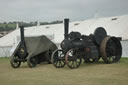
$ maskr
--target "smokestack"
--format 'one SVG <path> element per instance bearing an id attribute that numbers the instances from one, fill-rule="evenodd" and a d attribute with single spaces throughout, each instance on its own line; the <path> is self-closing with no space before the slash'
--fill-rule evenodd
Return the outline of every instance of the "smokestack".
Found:
<path id="1" fill-rule="evenodd" d="M 69 19 L 64 19 L 64 34 L 66 40 L 68 37 L 69 24 Z"/>
<path id="2" fill-rule="evenodd" d="M 24 26 L 20 26 L 20 30 L 21 42 L 24 42 Z"/>

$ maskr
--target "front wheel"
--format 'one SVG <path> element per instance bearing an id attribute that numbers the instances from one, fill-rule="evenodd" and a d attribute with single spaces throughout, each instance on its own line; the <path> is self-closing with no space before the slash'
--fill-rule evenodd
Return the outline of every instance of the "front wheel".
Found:
<path id="1" fill-rule="evenodd" d="M 36 67 L 37 63 L 37 57 L 28 57 L 27 62 L 28 66 L 31 68 Z"/>
<path id="2" fill-rule="evenodd" d="M 66 54 L 65 59 L 67 66 L 72 69 L 77 68 L 80 66 L 82 59 L 81 55 L 79 54 L 78 50 L 74 49 L 70 49 Z"/>
<path id="3" fill-rule="evenodd" d="M 13 68 L 17 68 L 21 65 L 21 61 L 16 60 L 18 59 L 18 56 L 11 56 L 10 63 Z"/>
<path id="4" fill-rule="evenodd" d="M 65 65 L 65 57 L 64 52 L 60 49 L 55 50 L 52 54 L 52 58 L 51 61 L 52 59 L 52 64 L 57 68 L 63 68 Z"/>

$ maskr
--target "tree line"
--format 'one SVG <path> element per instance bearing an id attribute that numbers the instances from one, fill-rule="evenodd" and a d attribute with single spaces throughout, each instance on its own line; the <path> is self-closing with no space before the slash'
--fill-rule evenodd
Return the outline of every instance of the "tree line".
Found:
<path id="1" fill-rule="evenodd" d="M 31 22 L 19 22 L 16 21 L 12 22 L 6 22 L 0 23 L 0 31 L 10 31 L 16 29 L 16 25 L 18 22 L 19 25 L 23 25 L 25 27 L 36 26 L 38 22 L 37 21 Z M 44 25 L 57 24 L 62 23 L 64 21 L 57 20 L 56 21 L 48 22 L 40 22 L 39 21 L 40 25 Z"/>

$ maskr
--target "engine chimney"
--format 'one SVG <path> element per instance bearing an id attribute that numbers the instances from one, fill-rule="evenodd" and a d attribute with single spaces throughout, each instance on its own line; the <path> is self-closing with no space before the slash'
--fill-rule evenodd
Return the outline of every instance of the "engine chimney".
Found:
<path id="1" fill-rule="evenodd" d="M 24 42 L 24 26 L 20 26 L 20 30 L 21 42 Z"/>
<path id="2" fill-rule="evenodd" d="M 64 19 L 64 34 L 66 40 L 68 37 L 69 24 L 69 19 Z"/>

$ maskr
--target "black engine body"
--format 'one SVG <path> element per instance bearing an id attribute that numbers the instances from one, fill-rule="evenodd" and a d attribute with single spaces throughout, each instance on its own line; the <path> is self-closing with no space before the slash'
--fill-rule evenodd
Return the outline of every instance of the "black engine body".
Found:
<path id="1" fill-rule="evenodd" d="M 99 55 L 98 45 L 97 45 L 95 41 L 94 43 L 94 37 L 91 33 L 89 36 L 84 35 L 80 35 L 82 34 L 78 32 L 71 32 L 68 37 L 61 42 L 61 47 L 63 50 L 65 54 L 68 50 L 69 50 L 73 48 L 79 49 L 81 51 L 82 55 L 93 59 L 94 58 L 98 57 Z"/>

